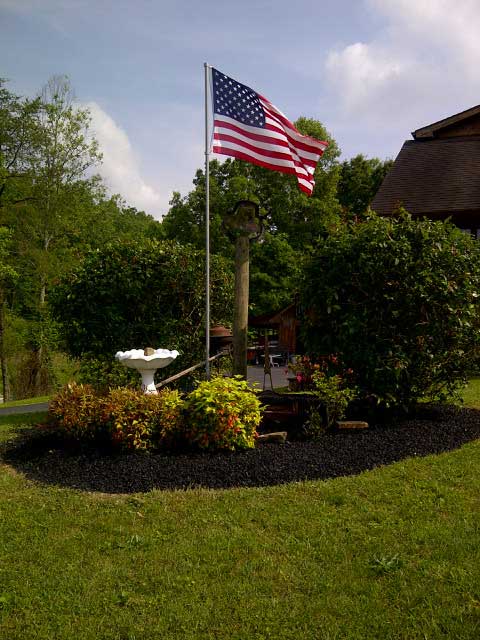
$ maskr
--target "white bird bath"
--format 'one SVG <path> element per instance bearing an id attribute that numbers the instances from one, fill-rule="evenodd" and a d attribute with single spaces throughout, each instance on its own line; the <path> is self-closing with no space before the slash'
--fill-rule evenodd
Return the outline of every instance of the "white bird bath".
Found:
<path id="1" fill-rule="evenodd" d="M 115 358 L 125 366 L 136 369 L 142 375 L 142 389 L 145 394 L 158 394 L 154 381 L 154 375 L 156 370 L 168 366 L 179 354 L 177 350 L 157 349 L 148 348 L 144 350 L 140 349 L 134 349 L 124 352 L 120 351 L 115 354 Z"/>

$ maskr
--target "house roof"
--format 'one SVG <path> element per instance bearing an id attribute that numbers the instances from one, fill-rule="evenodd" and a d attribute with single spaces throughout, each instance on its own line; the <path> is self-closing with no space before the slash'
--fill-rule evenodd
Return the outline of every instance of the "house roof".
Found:
<path id="1" fill-rule="evenodd" d="M 480 113 L 480 105 L 478 105 L 468 109 L 418 129 L 412 132 L 413 139 L 422 139 L 435 137 L 445 131 L 458 125 L 465 125 L 469 119 L 474 119 L 476 120 Z"/>
<path id="2" fill-rule="evenodd" d="M 426 138 L 418 134 L 415 140 L 405 142 L 393 165 L 372 202 L 372 209 L 381 215 L 391 215 L 400 205 L 413 214 L 446 216 L 454 213 L 474 211 L 480 212 L 480 135 L 471 135 L 441 138 Z M 473 107 L 479 111 L 480 107 Z M 424 130 L 420 129 L 415 134 Z"/>

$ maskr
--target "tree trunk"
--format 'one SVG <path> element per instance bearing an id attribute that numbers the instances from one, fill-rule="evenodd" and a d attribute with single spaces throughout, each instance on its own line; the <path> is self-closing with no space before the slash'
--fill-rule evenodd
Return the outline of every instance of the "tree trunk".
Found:
<path id="1" fill-rule="evenodd" d="M 234 316 L 233 339 L 233 371 L 234 375 L 240 375 L 246 379 L 247 377 L 247 342 L 248 320 L 249 286 L 249 238 L 244 236 L 240 236 L 236 239 L 235 252 L 235 299 Z"/>
<path id="2" fill-rule="evenodd" d="M 7 365 L 6 359 L 4 338 L 5 330 L 5 304 L 3 296 L 3 292 L 0 291 L 0 363 L 3 392 L 3 402 L 6 402 L 10 400 L 10 388 Z"/>

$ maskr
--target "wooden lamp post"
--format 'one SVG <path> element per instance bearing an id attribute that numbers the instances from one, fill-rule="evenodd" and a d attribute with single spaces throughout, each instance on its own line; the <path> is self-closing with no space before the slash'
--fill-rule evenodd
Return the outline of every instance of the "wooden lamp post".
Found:
<path id="1" fill-rule="evenodd" d="M 233 338 L 233 374 L 247 378 L 247 343 L 248 321 L 249 287 L 249 249 L 250 241 L 257 239 L 262 235 L 263 227 L 258 204 L 247 200 L 237 202 L 232 213 L 227 215 L 223 221 L 223 228 L 235 243 L 235 292 Z"/>

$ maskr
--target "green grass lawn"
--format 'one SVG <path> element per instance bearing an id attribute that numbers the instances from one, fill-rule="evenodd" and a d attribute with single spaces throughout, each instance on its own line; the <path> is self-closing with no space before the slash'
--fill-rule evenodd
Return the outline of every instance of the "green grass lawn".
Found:
<path id="1" fill-rule="evenodd" d="M 463 393 L 463 399 L 466 406 L 476 407 L 480 408 L 480 377 L 473 377 L 469 379 L 469 383 Z"/>
<path id="2" fill-rule="evenodd" d="M 39 396 L 35 397 L 26 399 L 11 401 L 3 403 L 0 403 L 0 409 L 5 408 L 19 406 L 23 406 L 38 403 L 48 402 L 51 396 Z"/>
<path id="3" fill-rule="evenodd" d="M 408 460 L 354 477 L 258 489 L 178 491 L 130 495 L 104 495 L 35 484 L 5 465 L 0 465 L 0 639 L 34 639 L 223 639 L 227 640 L 334 639 L 479 639 L 480 631 L 480 440 L 448 454 Z M 6 438 L 38 419 L 39 415 L 0 417 L 0 437 Z"/>

